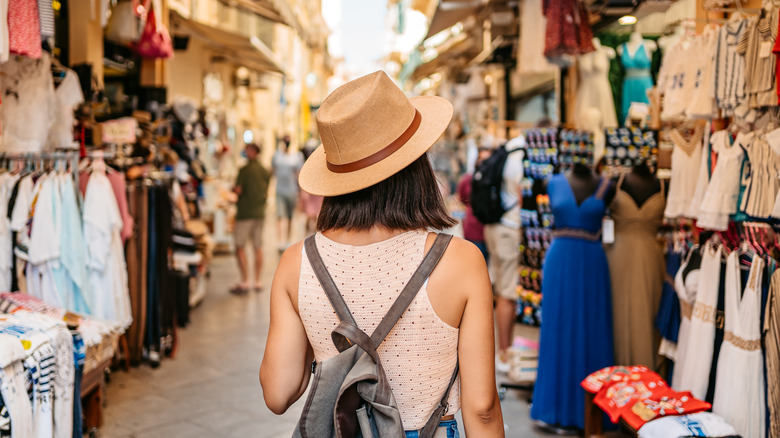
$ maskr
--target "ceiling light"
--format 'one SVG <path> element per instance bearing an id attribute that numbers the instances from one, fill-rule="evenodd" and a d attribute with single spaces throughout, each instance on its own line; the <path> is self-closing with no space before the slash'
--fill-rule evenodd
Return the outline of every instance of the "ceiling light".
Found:
<path id="1" fill-rule="evenodd" d="M 631 25 L 636 23 L 638 19 L 634 16 L 630 15 L 626 15 L 622 17 L 618 19 L 618 21 L 620 25 Z"/>

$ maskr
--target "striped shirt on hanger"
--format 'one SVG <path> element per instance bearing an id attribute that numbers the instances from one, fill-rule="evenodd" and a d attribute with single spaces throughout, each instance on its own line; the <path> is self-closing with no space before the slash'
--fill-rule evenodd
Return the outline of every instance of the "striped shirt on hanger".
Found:
<path id="1" fill-rule="evenodd" d="M 772 51 L 777 35 L 780 16 L 776 9 L 763 10 L 760 16 L 751 20 L 746 30 L 741 37 L 737 46 L 737 53 L 744 56 L 745 64 L 745 91 L 747 95 L 749 107 L 755 108 L 779 105 L 776 90 L 776 56 Z"/>

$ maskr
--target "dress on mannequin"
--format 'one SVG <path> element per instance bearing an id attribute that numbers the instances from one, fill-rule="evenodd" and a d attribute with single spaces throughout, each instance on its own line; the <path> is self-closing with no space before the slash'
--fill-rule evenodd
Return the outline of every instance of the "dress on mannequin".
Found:
<path id="1" fill-rule="evenodd" d="M 556 236 L 547 253 L 544 264 L 542 289 L 544 296 L 542 311 L 544 319 L 541 330 L 538 374 L 534 391 L 531 417 L 535 420 L 557 426 L 582 428 L 584 424 L 584 398 L 579 383 L 592 372 L 614 364 L 609 270 L 599 234 L 606 206 L 605 199 L 609 199 L 608 188 L 611 182 L 606 179 L 600 181 L 594 176 L 583 177 L 571 176 L 572 183 L 563 175 L 555 175 L 548 182 L 550 203 L 556 222 Z M 590 196 L 585 197 L 586 188 L 591 188 Z"/>
<path id="2" fill-rule="evenodd" d="M 657 46 L 654 42 L 644 40 L 639 32 L 634 32 L 627 43 L 622 44 L 618 49 L 622 64 L 625 69 L 625 75 L 623 84 L 622 105 L 621 109 L 624 117 L 627 115 L 632 102 L 645 103 L 649 103 L 649 99 L 646 92 L 653 87 L 653 82 L 650 70 L 652 59 L 652 54 L 655 50 Z"/>
<path id="3" fill-rule="evenodd" d="M 577 105 L 577 115 L 581 119 L 586 108 L 594 107 L 601 111 L 603 128 L 614 128 L 618 127 L 612 92 L 608 77 L 610 62 L 616 55 L 614 49 L 602 46 L 597 38 L 593 38 L 593 43 L 596 50 L 581 56 L 579 60 L 579 67 L 581 78 L 578 94 Z"/>
<path id="4" fill-rule="evenodd" d="M 656 236 L 662 223 L 665 203 L 663 183 L 653 176 L 647 169 L 646 176 L 634 170 L 628 177 L 622 173 L 618 180 L 615 198 L 610 207 L 615 224 L 615 242 L 606 246 L 611 278 L 615 349 L 615 365 L 644 365 L 651 369 L 657 369 L 660 338 L 653 324 L 659 306 L 665 275 L 665 263 L 662 249 L 658 244 Z"/>

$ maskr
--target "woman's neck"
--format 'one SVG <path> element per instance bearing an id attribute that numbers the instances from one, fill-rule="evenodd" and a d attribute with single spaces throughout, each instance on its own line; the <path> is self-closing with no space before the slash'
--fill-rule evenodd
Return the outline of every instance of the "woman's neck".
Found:
<path id="1" fill-rule="evenodd" d="M 375 226 L 368 230 L 359 230 L 333 229 L 322 231 L 322 234 L 329 239 L 339 243 L 355 246 L 359 246 L 368 245 L 384 241 L 395 237 L 408 231 L 409 230 L 391 229 L 379 226 Z"/>

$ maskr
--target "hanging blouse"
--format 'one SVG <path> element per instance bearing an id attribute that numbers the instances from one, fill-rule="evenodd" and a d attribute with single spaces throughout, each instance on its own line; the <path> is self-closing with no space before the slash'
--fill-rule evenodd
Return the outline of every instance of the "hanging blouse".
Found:
<path id="1" fill-rule="evenodd" d="M 729 216 L 737 212 L 738 202 L 741 185 L 741 174 L 744 157 L 742 145 L 752 141 L 753 134 L 739 134 L 733 145 L 728 131 L 720 131 L 712 134 L 711 141 L 713 149 L 718 155 L 717 163 L 700 208 L 697 225 L 702 228 L 724 231 L 728 229 Z"/>
<path id="2" fill-rule="evenodd" d="M 690 102 L 695 83 L 697 66 L 695 62 L 691 62 L 696 58 L 695 52 L 696 48 L 692 41 L 684 41 L 669 49 L 664 56 L 661 70 L 658 77 L 658 91 L 664 96 L 662 114 L 663 119 L 668 120 L 683 116 Z"/>
<path id="3" fill-rule="evenodd" d="M 74 107 L 84 101 L 83 93 L 81 87 L 78 76 L 71 70 L 66 70 L 64 78 L 56 88 L 54 93 L 56 99 L 54 107 L 55 114 L 49 136 L 49 146 L 54 149 L 63 148 L 70 148 L 78 145 L 74 141 Z"/>
<path id="4" fill-rule="evenodd" d="M 694 43 L 694 66 L 693 71 L 694 75 L 691 96 L 686 111 L 688 116 L 692 118 L 700 118 L 711 119 L 715 113 L 714 88 L 714 82 L 715 76 L 713 66 L 715 63 L 715 56 L 718 39 L 718 33 L 708 28 L 703 34 L 695 38 Z"/>
<path id="5" fill-rule="evenodd" d="M 521 19 L 517 66 L 521 73 L 531 73 L 550 72 L 554 67 L 547 60 L 544 55 L 545 47 L 545 40 L 539 37 L 546 34 L 546 19 L 542 10 L 542 0 L 527 0 L 523 3 Z"/>
<path id="6" fill-rule="evenodd" d="M 55 99 L 54 87 L 50 67 L 50 60 L 48 55 L 38 60 L 23 57 L 0 65 L 0 74 L 5 74 L 0 83 L 0 94 L 2 101 L 0 108 L 0 124 L 2 128 L 0 140 L 0 151 L 7 152 L 33 153 L 42 151 L 46 145 L 49 131 L 54 119 Z"/>
<path id="7" fill-rule="evenodd" d="M 38 4 L 37 0 L 14 0 L 9 2 L 8 7 L 8 18 L 9 48 L 10 53 L 21 55 L 36 59 L 41 58 L 42 54 L 42 47 Z"/>
<path id="8" fill-rule="evenodd" d="M 676 130 L 670 131 L 670 137 L 675 146 L 672 155 L 672 173 L 666 205 L 664 213 L 665 217 L 673 218 L 686 216 L 696 190 L 702 145 L 703 129 L 702 124 L 697 124 L 691 137 L 687 140 Z"/>
<path id="9" fill-rule="evenodd" d="M 547 19 L 545 46 L 545 56 L 554 60 L 566 55 L 579 55 L 593 51 L 594 47 L 592 41 L 593 36 L 585 6 L 580 0 L 544 0 L 544 13 Z"/>
<path id="10" fill-rule="evenodd" d="M 777 35 L 780 18 L 778 11 L 771 7 L 767 10 L 763 10 L 760 16 L 751 20 L 746 31 L 741 35 L 736 51 L 745 58 L 745 89 L 749 107 L 756 108 L 770 106 L 778 106 L 778 101 L 776 85 L 776 55 L 772 52 Z"/>
<path id="11" fill-rule="evenodd" d="M 746 19 L 725 24 L 720 30 L 716 47 L 714 81 L 715 98 L 717 106 L 728 114 L 732 114 L 745 100 L 745 59 L 737 53 L 737 47 L 748 26 Z"/>
<path id="12" fill-rule="evenodd" d="M 739 209 L 749 216 L 759 218 L 770 218 L 780 186 L 780 180 L 776 177 L 780 171 L 780 157 L 773 150 L 764 136 L 755 135 L 751 142 L 744 146 L 748 157 L 747 175 L 746 176 L 747 188 Z"/>

